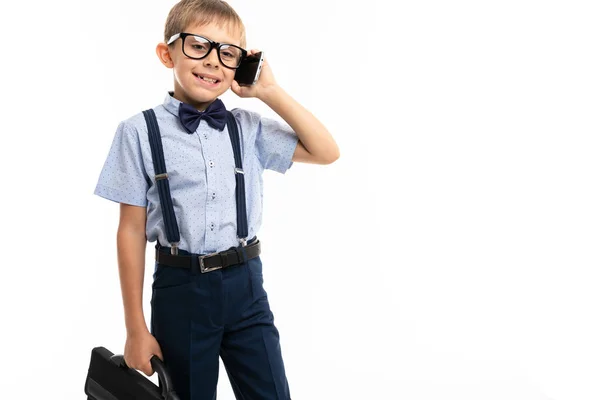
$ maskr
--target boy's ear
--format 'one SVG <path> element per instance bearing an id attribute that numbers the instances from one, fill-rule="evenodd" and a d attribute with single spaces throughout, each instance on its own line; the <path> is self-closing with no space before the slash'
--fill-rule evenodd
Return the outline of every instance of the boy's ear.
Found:
<path id="1" fill-rule="evenodd" d="M 160 60 L 162 64 L 169 68 L 173 68 L 174 66 L 173 60 L 172 60 L 169 48 L 168 47 L 165 43 L 161 42 L 157 45 L 156 49 L 156 53 Z"/>

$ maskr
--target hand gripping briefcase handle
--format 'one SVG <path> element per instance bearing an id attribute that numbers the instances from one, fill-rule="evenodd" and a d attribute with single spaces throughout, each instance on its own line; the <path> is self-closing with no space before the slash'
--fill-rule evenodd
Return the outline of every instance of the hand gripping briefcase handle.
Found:
<path id="1" fill-rule="evenodd" d="M 150 360 L 151 365 L 153 369 L 157 374 L 162 387 L 162 394 L 165 400 L 179 400 L 176 394 L 175 395 L 173 384 L 164 364 L 160 358 L 155 355 L 153 355 Z M 115 362 L 115 363 L 123 368 L 129 368 L 126 363 L 123 355 L 115 355 L 111 357 L 111 361 Z"/>

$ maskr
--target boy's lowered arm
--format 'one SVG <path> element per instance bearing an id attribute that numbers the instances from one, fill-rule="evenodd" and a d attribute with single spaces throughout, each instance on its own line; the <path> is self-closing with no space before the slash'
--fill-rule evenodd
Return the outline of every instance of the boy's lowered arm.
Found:
<path id="1" fill-rule="evenodd" d="M 143 313 L 142 300 L 146 242 L 146 208 L 120 203 L 120 220 L 117 235 L 117 246 L 119 273 L 123 300 L 126 329 L 128 334 L 135 334 L 148 331 Z"/>
<path id="2" fill-rule="evenodd" d="M 335 141 L 332 136 L 321 122 L 311 113 L 301 105 L 287 93 L 279 85 L 275 85 L 262 93 L 260 99 L 278 114 L 282 118 L 286 121 L 298 136 L 299 141 L 293 156 L 292 161 L 297 162 L 320 164 L 329 164 L 337 160 L 340 155 L 339 149 Z"/>

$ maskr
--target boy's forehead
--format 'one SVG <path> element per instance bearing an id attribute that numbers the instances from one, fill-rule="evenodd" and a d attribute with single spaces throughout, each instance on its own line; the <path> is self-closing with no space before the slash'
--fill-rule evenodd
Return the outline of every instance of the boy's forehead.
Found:
<path id="1" fill-rule="evenodd" d="M 192 22 L 185 30 L 185 32 L 200 35 L 217 42 L 240 45 L 240 38 L 237 34 L 234 28 L 229 26 L 229 24 L 225 23 L 221 25 L 214 23 L 199 25 Z"/>

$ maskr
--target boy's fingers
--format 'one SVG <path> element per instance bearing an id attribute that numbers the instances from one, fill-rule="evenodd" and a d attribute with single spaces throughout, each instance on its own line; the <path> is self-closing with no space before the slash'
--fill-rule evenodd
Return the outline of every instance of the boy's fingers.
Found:
<path id="1" fill-rule="evenodd" d="M 150 363 L 149 361 L 143 369 L 142 372 L 144 372 L 147 376 L 151 376 L 153 374 L 153 370 Z"/>
<path id="2" fill-rule="evenodd" d="M 241 86 L 236 82 L 238 81 L 233 81 L 232 85 L 232 89 L 237 93 L 235 94 L 240 93 L 241 89 Z"/>

